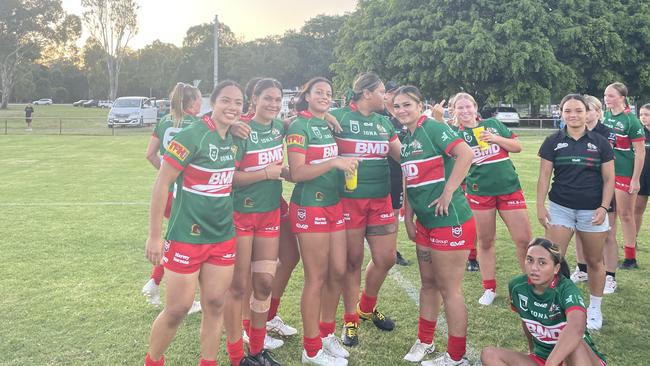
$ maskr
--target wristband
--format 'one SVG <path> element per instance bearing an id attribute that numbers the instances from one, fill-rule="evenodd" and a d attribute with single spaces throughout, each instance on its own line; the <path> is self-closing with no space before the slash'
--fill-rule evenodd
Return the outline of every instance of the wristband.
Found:
<path id="1" fill-rule="evenodd" d="M 609 209 L 604 206 L 601 205 L 596 209 L 601 208 L 602 208 L 606 211 L 609 211 L 607 210 Z"/>

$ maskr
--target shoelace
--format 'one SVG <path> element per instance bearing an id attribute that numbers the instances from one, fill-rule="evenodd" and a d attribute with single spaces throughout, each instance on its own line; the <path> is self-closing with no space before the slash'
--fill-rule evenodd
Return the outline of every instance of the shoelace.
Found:
<path id="1" fill-rule="evenodd" d="M 346 335 L 347 336 L 351 338 L 355 338 L 357 335 L 357 328 L 356 324 L 352 323 L 346 323 L 345 327 Z"/>
<path id="2" fill-rule="evenodd" d="M 384 321 L 385 319 L 385 315 L 377 310 L 376 309 L 373 311 L 373 315 L 378 319 L 381 321 Z"/>

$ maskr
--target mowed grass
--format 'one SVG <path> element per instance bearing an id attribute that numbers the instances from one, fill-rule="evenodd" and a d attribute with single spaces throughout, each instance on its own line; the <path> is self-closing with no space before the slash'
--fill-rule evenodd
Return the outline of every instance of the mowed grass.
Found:
<path id="1" fill-rule="evenodd" d="M 150 327 L 159 310 L 146 304 L 139 290 L 148 278 L 151 267 L 142 254 L 147 233 L 148 203 L 155 172 L 143 158 L 148 136 L 10 136 L 0 136 L 3 151 L 0 162 L 3 184 L 0 190 L 0 225 L 2 256 L 0 267 L 0 365 L 141 365 L 146 352 Z M 610 365 L 643 365 L 650 356 L 647 314 L 650 310 L 648 278 L 650 235 L 643 229 L 639 239 L 640 271 L 618 272 L 619 292 L 605 297 L 603 307 L 605 321 L 603 330 L 593 334 L 599 349 L 606 354 Z M 402 286 L 419 289 L 419 278 L 413 245 L 400 227 L 398 248 L 413 264 L 407 267 L 395 267 L 381 290 L 379 307 L 397 322 L 394 332 L 380 332 L 371 324 L 363 323 L 360 334 L 361 345 L 351 351 L 350 365 L 372 365 L 407 364 L 402 358 L 416 338 L 418 313 L 416 304 Z M 506 282 L 518 273 L 513 246 L 503 225 L 499 221 L 497 238 L 498 272 L 498 296 L 493 306 L 483 308 L 476 303 L 482 292 L 479 273 L 465 273 L 464 289 L 469 316 L 468 348 L 474 356 L 485 346 L 496 345 L 524 351 L 526 344 L 518 318 L 511 312 L 507 303 Z M 539 162 L 535 156 L 544 134 L 528 132 L 521 134 L 525 152 L 513 156 L 527 198 L 534 235 L 541 235 L 542 231 L 534 216 L 535 187 Z M 198 332 L 201 315 L 192 315 L 185 320 L 166 355 L 167 365 L 197 365 L 199 357 Z M 288 322 L 301 330 L 299 300 L 303 282 L 301 265 L 296 268 L 278 313 Z M 300 332 L 273 354 L 287 366 L 300 364 L 302 338 Z M 440 325 L 435 340 L 438 350 L 446 350 L 446 337 Z M 230 364 L 222 347 L 219 364 Z M 574 265 L 572 246 L 569 255 L 570 266 Z M 285 194 L 290 195 L 291 185 L 285 184 Z M 580 285 L 587 297 L 586 286 Z"/>

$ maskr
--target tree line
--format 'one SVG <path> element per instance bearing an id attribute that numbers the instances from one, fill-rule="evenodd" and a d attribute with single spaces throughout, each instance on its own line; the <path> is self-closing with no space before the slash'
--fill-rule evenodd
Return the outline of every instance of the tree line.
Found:
<path id="1" fill-rule="evenodd" d="M 617 80 L 626 83 L 632 95 L 646 101 L 650 95 L 650 8 L 645 0 L 480 0 L 360 0 L 354 12 L 340 16 L 318 16 L 308 20 L 300 30 L 246 42 L 238 38 L 226 24 L 220 24 L 219 76 L 245 83 L 249 78 L 260 75 L 277 77 L 287 88 L 297 86 L 314 76 L 324 76 L 334 80 L 337 91 L 350 85 L 357 73 L 373 70 L 387 80 L 418 85 L 426 95 L 438 99 L 462 90 L 473 94 L 481 104 L 501 101 L 537 104 L 547 104 L 570 92 L 588 93 L 599 96 L 606 85 Z M 107 52 L 98 38 L 90 38 L 80 50 L 74 45 L 80 34 L 80 21 L 60 11 L 60 0 L 3 0 L 1 7 L 40 3 L 39 9 L 56 9 L 58 18 L 48 15 L 59 30 L 51 45 L 33 48 L 17 65 L 12 101 L 24 101 L 51 96 L 58 103 L 90 98 L 108 99 L 110 91 L 106 62 Z M 116 94 L 164 97 L 176 82 L 200 80 L 199 88 L 206 94 L 212 89 L 213 24 L 200 24 L 187 30 L 182 47 L 156 41 L 139 50 L 125 48 Z M 7 52 L 5 29 L 17 21 L 0 8 L 0 77 Z"/>

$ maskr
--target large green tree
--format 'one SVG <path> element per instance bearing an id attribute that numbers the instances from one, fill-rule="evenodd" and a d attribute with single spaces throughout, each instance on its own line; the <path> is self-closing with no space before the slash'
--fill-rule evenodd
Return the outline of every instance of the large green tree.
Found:
<path id="1" fill-rule="evenodd" d="M 6 109 L 18 76 L 17 70 L 27 70 L 19 67 L 23 64 L 29 63 L 37 59 L 40 55 L 41 49 L 49 44 L 69 42 L 78 38 L 80 34 L 80 22 L 78 17 L 66 14 L 62 9 L 60 0 L 1 0 L 0 5 L 0 83 L 2 87 L 0 93 L 0 109 Z"/>
<path id="2" fill-rule="evenodd" d="M 378 71 L 383 77 L 420 86 L 425 94 L 438 98 L 463 90 L 475 95 L 480 102 L 517 101 L 538 104 L 572 91 L 588 91 L 594 93 L 616 79 L 626 82 L 634 90 L 644 93 L 650 73 L 648 56 L 650 33 L 647 2 L 640 0 L 625 1 L 583 0 L 479 0 L 370 0 L 359 2 L 355 12 L 341 30 L 336 48 L 335 79 L 338 86 L 349 85 L 357 73 L 370 70 Z"/>

